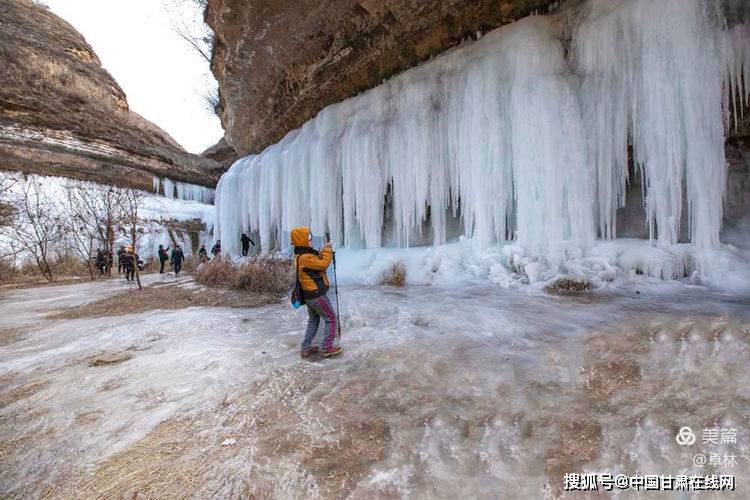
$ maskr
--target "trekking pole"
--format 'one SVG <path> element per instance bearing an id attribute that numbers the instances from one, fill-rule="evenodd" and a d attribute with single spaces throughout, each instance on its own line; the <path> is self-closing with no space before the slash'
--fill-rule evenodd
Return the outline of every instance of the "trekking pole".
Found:
<path id="1" fill-rule="evenodd" d="M 337 283 L 338 283 L 336 271 L 336 257 L 335 251 L 332 251 L 333 257 L 332 256 L 334 271 L 334 285 L 336 301 L 337 328 L 338 337 L 341 338 L 341 320 L 339 310 L 339 303 Z M 327 231 L 325 234 L 327 244 L 330 243 L 330 232 Z"/>

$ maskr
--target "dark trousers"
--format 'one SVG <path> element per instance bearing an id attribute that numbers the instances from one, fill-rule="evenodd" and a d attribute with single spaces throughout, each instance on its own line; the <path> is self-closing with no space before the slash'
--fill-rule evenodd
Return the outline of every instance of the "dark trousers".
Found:
<path id="1" fill-rule="evenodd" d="M 166 261 L 167 260 L 160 260 L 160 274 L 163 274 L 164 272 L 164 268 Z"/>
<path id="2" fill-rule="evenodd" d="M 135 269 L 130 267 L 127 267 L 125 271 L 126 279 L 128 281 L 134 281 L 135 275 Z"/>
<path id="3" fill-rule="evenodd" d="M 247 247 L 243 246 L 242 249 L 242 256 L 247 256 L 249 251 L 249 246 Z"/>
<path id="4" fill-rule="evenodd" d="M 182 262 L 175 262 L 174 261 L 173 266 L 175 273 L 176 277 L 177 276 L 180 274 Z"/>

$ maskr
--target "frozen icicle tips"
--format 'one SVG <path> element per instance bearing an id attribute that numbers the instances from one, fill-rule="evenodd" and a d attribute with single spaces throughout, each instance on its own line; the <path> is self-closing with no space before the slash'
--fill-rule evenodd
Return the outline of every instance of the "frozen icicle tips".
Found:
<path id="1" fill-rule="evenodd" d="M 161 178 L 154 176 L 153 180 L 154 192 L 158 194 L 162 194 L 169 199 L 177 199 L 189 201 L 193 201 L 205 204 L 214 204 L 215 190 L 207 187 L 186 183 L 174 181 L 168 178 Z"/>

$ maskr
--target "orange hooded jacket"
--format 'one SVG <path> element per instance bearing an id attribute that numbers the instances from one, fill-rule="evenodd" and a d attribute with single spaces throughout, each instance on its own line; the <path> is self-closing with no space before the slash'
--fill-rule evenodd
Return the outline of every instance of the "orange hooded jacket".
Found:
<path id="1" fill-rule="evenodd" d="M 330 248 L 323 248 L 319 253 L 311 248 L 309 240 L 310 231 L 308 227 L 297 227 L 290 232 L 291 242 L 294 248 L 297 276 L 300 282 L 304 299 L 311 299 L 323 295 L 329 290 L 329 282 L 326 271 L 332 259 L 332 252 Z"/>

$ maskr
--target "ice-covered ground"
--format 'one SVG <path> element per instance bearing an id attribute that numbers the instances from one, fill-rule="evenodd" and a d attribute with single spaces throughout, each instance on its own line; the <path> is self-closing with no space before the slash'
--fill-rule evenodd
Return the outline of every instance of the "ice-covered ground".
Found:
<path id="1" fill-rule="evenodd" d="M 750 493 L 750 422 L 750 299 L 675 282 L 651 283 L 635 280 L 574 297 L 553 297 L 528 286 L 507 290 L 484 281 L 462 286 L 408 286 L 402 289 L 348 284 L 340 289 L 344 355 L 336 359 L 301 361 L 297 352 L 307 314 L 284 303 L 255 309 L 193 308 L 102 318 L 51 321 L 42 314 L 114 294 L 123 284 L 117 281 L 16 291 L 3 296 L 0 305 L 3 326 L 23 329 L 0 349 L 0 497 L 21 498 L 46 494 L 110 497 L 139 492 L 159 497 L 345 497 L 538 498 L 559 493 L 564 472 L 602 472 L 633 474 L 735 474 L 738 489 L 719 498 L 747 498 Z M 737 444 L 701 444 L 682 449 L 675 441 L 676 430 L 682 427 L 736 429 Z M 734 455 L 737 464 L 692 466 L 695 453 Z M 107 356 L 113 363 L 91 366 L 96 356 Z M 185 279 L 178 286 L 195 286 Z"/>

